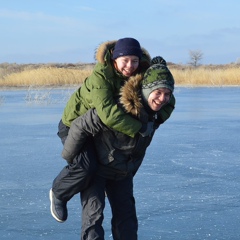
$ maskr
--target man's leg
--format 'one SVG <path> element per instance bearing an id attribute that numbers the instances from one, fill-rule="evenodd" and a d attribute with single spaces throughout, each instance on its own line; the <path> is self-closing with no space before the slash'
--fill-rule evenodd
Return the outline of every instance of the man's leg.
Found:
<path id="1" fill-rule="evenodd" d="M 111 206 L 112 212 L 112 232 L 114 240 L 137 240 L 138 222 L 136 214 L 135 201 L 133 194 L 133 180 L 132 176 L 120 181 L 111 181 L 106 185 L 107 195 Z"/>
<path id="2" fill-rule="evenodd" d="M 82 229 L 81 240 L 104 240 L 104 230 L 102 226 L 103 218 L 104 218 L 103 213 L 105 206 L 105 179 L 98 176 L 96 176 L 88 187 L 88 188 L 81 192 L 82 214 Z"/>

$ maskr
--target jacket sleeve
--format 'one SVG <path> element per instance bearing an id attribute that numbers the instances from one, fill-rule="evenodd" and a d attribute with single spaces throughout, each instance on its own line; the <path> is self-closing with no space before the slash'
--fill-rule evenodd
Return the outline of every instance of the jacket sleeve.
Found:
<path id="1" fill-rule="evenodd" d="M 97 114 L 96 109 L 90 109 L 87 113 L 77 118 L 73 121 L 69 130 L 68 135 L 64 144 L 64 145 L 62 153 L 62 157 L 66 160 L 71 163 L 75 156 L 79 154 L 88 137 L 96 135 L 99 131 L 103 131 L 107 130 L 107 127 L 102 123 Z"/>
<path id="2" fill-rule="evenodd" d="M 95 107 L 102 122 L 109 127 L 115 130 L 123 133 L 133 138 L 138 131 L 139 131 L 143 124 L 138 120 L 134 118 L 129 114 L 125 113 L 117 104 L 115 98 L 117 94 L 113 92 L 113 88 L 109 82 L 104 79 L 99 79 L 94 82 L 98 82 L 98 86 L 93 86 L 92 89 L 91 94 L 94 107 Z"/>

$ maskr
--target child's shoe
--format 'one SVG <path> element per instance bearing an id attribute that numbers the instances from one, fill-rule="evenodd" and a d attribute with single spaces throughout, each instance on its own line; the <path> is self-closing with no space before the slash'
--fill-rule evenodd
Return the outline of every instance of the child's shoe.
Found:
<path id="1" fill-rule="evenodd" d="M 52 216 L 57 220 L 57 221 L 62 223 L 62 222 L 66 221 L 68 214 L 67 206 L 67 202 L 62 201 L 56 198 L 51 188 L 49 194 L 51 205 L 50 203 L 50 208 Z"/>

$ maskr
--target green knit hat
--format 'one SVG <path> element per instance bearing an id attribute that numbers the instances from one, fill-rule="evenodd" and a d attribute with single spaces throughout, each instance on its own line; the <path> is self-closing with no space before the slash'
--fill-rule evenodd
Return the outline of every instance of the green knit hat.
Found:
<path id="1" fill-rule="evenodd" d="M 174 90 L 174 79 L 170 71 L 165 64 L 155 64 L 148 68 L 148 69 L 145 73 L 143 78 L 142 85 L 142 94 L 143 98 L 147 103 L 148 99 L 148 98 L 151 92 L 159 88 L 166 88 L 172 91 L 171 92 L 175 91 Z"/>

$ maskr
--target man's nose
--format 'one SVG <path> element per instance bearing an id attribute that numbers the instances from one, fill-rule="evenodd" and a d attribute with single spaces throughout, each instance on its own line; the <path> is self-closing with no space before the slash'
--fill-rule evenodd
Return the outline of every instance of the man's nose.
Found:
<path id="1" fill-rule="evenodd" d="M 166 98 L 165 94 L 160 94 L 159 96 L 159 100 L 163 102 L 164 100 L 165 102 Z"/>

